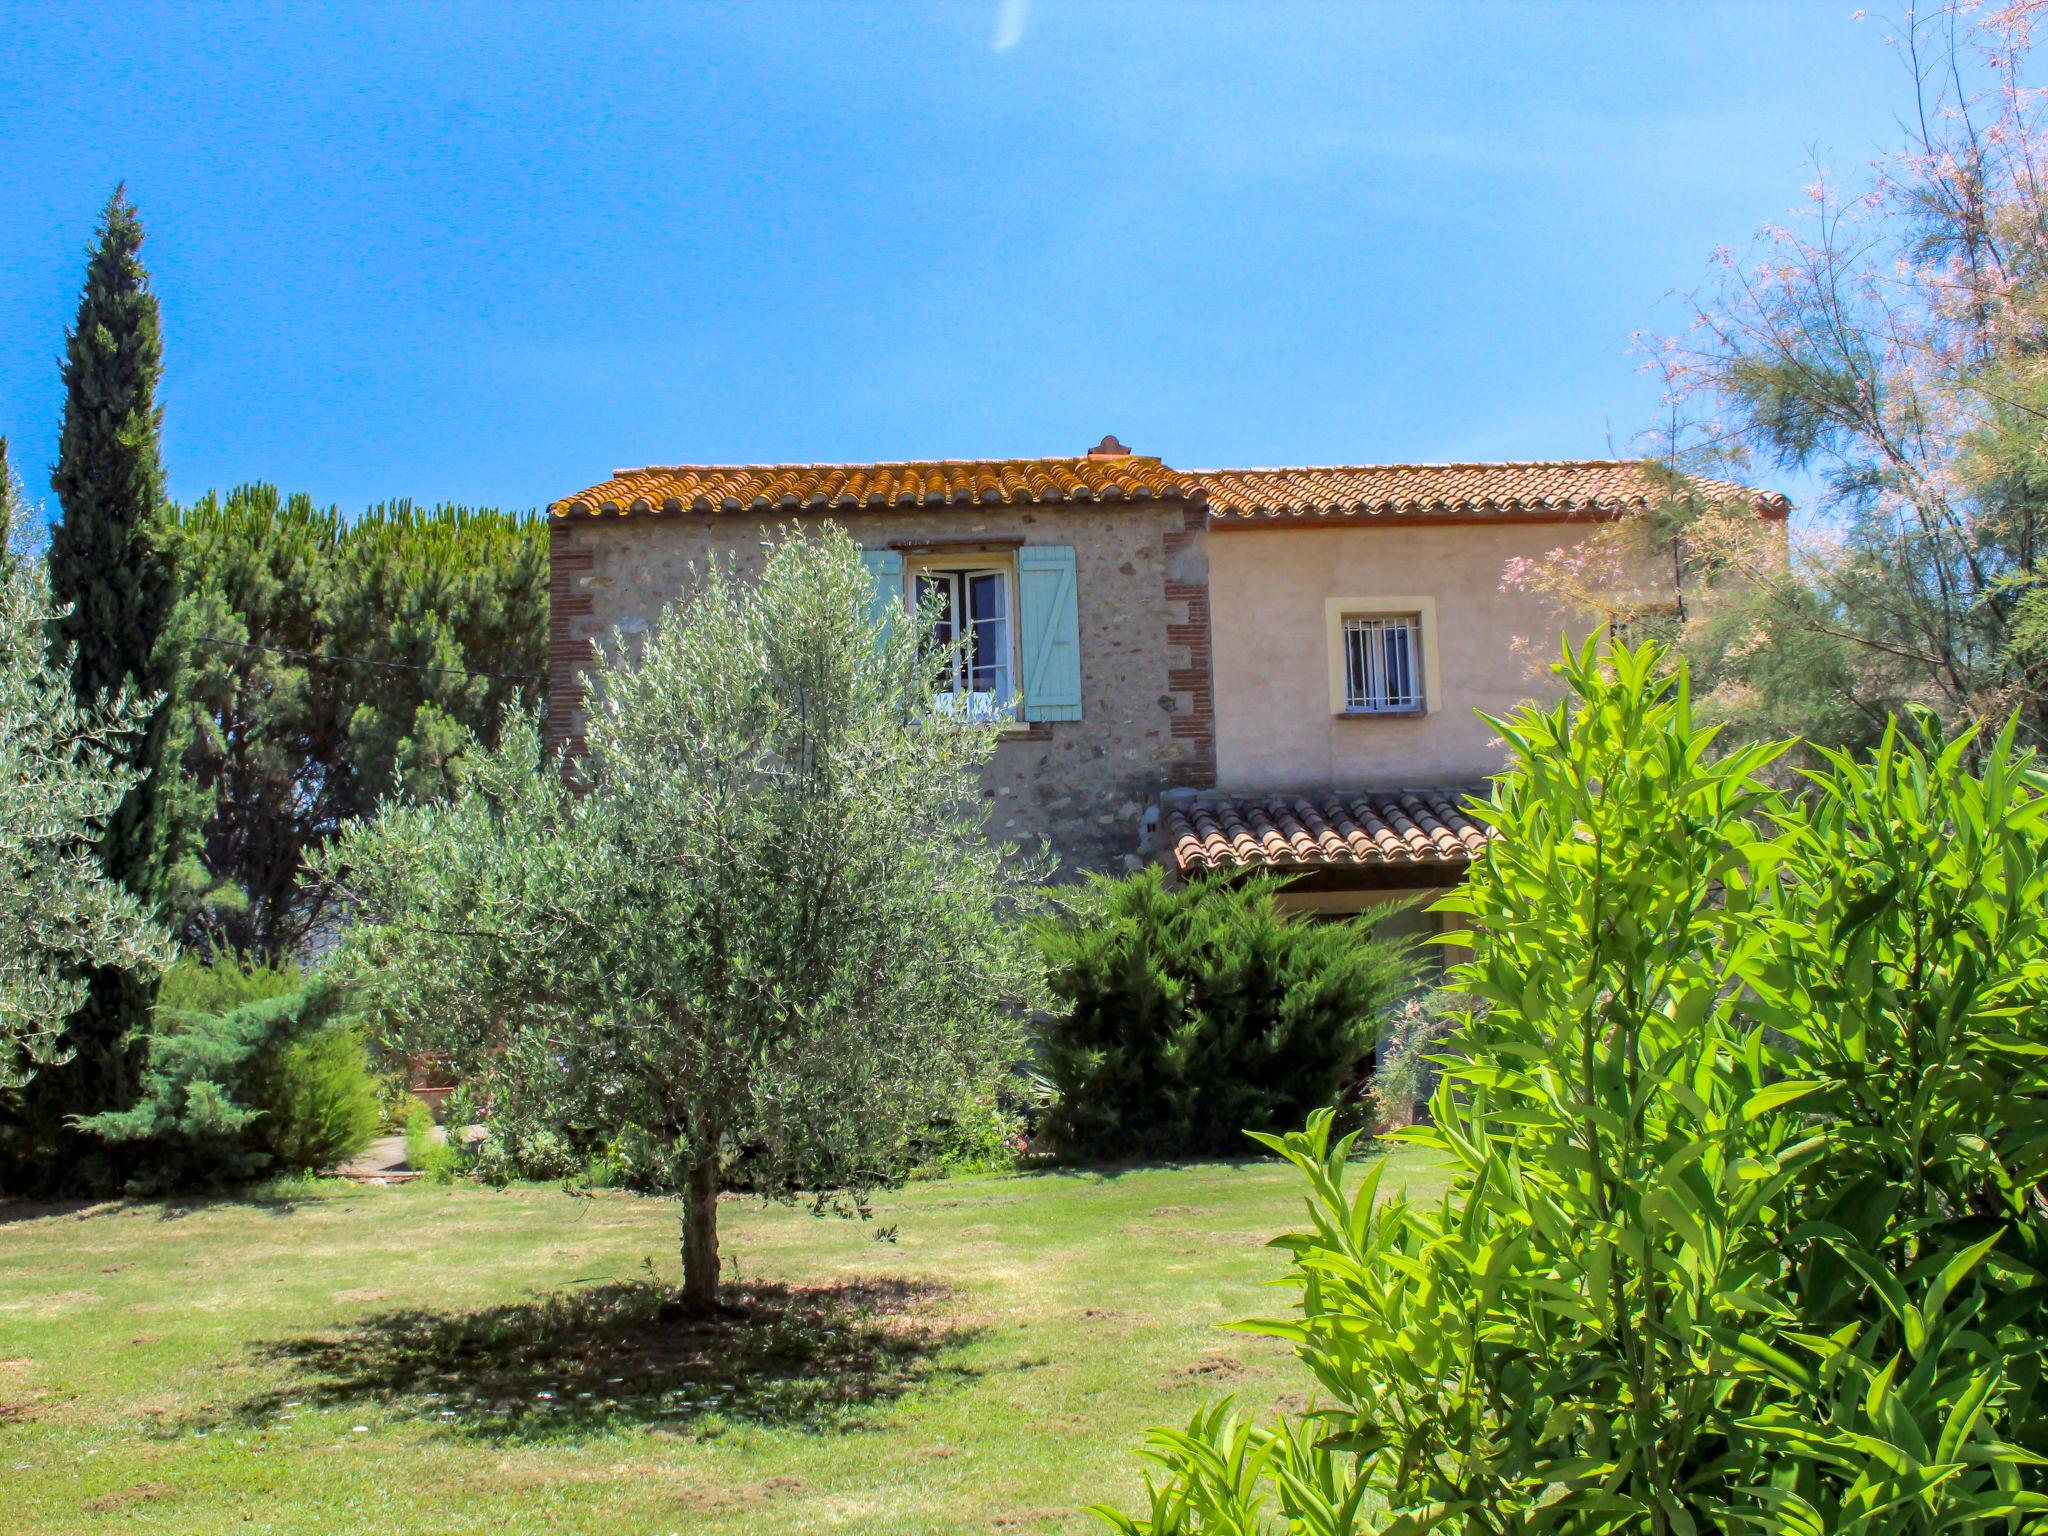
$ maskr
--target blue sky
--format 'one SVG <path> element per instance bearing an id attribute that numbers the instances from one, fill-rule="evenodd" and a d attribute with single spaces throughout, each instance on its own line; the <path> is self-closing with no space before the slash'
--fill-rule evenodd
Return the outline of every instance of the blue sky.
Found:
<path id="1" fill-rule="evenodd" d="M 122 178 L 140 206 L 166 325 L 165 452 L 175 497 L 258 478 L 352 509 L 389 496 L 533 507 L 637 463 L 1039 455 L 1082 451 L 1108 431 L 1178 467 L 1601 455 L 1654 417 L 1656 391 L 1627 350 L 1631 332 L 1675 319 L 1665 295 L 1699 281 L 1710 253 L 1797 204 L 1810 148 L 1846 170 L 1890 143 L 1900 78 L 1879 22 L 1855 23 L 1851 3 L 1513 5 L 1117 4 L 1110 0 L 962 0 L 952 4 L 352 5 L 266 9 L 38 1 L 1 7 L 0 422 L 32 495 L 45 495 L 60 408 L 58 360 L 97 210 Z"/>

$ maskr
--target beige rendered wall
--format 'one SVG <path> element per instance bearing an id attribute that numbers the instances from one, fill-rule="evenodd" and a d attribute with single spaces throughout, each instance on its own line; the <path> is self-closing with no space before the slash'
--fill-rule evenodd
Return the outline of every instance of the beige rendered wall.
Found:
<path id="1" fill-rule="evenodd" d="M 1249 529 L 1212 527 L 1209 548 L 1219 787 L 1225 792 L 1445 786 L 1478 779 L 1500 767 L 1504 753 L 1474 709 L 1503 714 L 1528 697 L 1550 692 L 1550 680 L 1537 664 L 1554 656 L 1565 624 L 1546 599 L 1501 589 L 1502 570 L 1513 556 L 1536 556 L 1586 536 L 1585 524 L 1307 525 Z M 1332 713 L 1326 611 L 1331 599 L 1366 600 L 1384 597 L 1429 597 L 1435 609 L 1437 691 L 1425 715 L 1344 717 Z"/>
<path id="2" fill-rule="evenodd" d="M 1108 506 L 1006 506 L 811 514 L 634 514 L 557 520 L 552 526 L 550 735 L 573 740 L 582 730 L 580 671 L 596 638 L 648 628 L 709 556 L 732 556 L 743 570 L 759 569 L 764 535 L 779 525 L 837 522 L 863 547 L 887 547 L 891 541 L 985 537 L 1074 547 L 1083 689 L 1083 719 L 1022 727 L 1002 741 L 984 777 L 993 835 L 1023 846 L 1050 843 L 1068 879 L 1085 870 L 1119 872 L 1140 862 L 1148 841 L 1147 814 L 1163 788 L 1214 782 L 1201 508 L 1162 502 Z"/>

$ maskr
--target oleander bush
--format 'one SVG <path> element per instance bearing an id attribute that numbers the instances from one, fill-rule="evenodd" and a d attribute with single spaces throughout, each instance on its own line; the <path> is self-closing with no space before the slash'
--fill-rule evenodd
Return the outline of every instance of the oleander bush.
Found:
<path id="1" fill-rule="evenodd" d="M 1132 1533 L 1779 1533 L 1801 1536 L 2043 1532 L 2048 1512 L 2048 783 L 2008 729 L 1993 741 L 1897 722 L 1867 759 L 1834 755 L 1793 795 L 1763 781 L 1781 746 L 1721 747 L 1693 722 L 1688 682 L 1651 647 L 1599 655 L 1591 645 L 1563 661 L 1567 698 L 1496 723 L 1514 755 L 1487 812 L 1502 837 L 1445 907 L 1467 918 L 1472 955 L 1450 982 L 1477 1003 L 1451 1039 L 1428 1125 L 1399 1134 L 1443 1156 L 1454 1179 L 1441 1201 L 1413 1202 L 1355 1171 L 1326 1111 L 1297 1133 L 1258 1138 L 1297 1166 L 1307 1186 L 1307 1224 L 1275 1243 L 1291 1256 L 1292 1315 L 1240 1325 L 1291 1341 L 1314 1383 L 1309 1411 L 1253 1423 L 1222 1403 L 1148 1442 L 1155 1470 L 1142 1509 L 1101 1513 Z"/>
<path id="2" fill-rule="evenodd" d="M 1038 931 L 1053 994 L 1064 1008 L 1043 1031 L 1041 1066 L 1058 1091 L 1044 1121 L 1049 1138 L 1062 1153 L 1090 1157 L 1215 1155 L 1242 1152 L 1245 1127 L 1274 1129 L 1299 1123 L 1313 1107 L 1341 1102 L 1355 1116 L 1384 1015 L 1410 987 L 1415 964 L 1406 944 L 1376 936 L 1375 923 L 1394 909 L 1343 921 L 1313 921 L 1282 912 L 1273 877 L 1200 881 L 1172 889 L 1156 866 L 1121 879 L 1095 877 Z"/>

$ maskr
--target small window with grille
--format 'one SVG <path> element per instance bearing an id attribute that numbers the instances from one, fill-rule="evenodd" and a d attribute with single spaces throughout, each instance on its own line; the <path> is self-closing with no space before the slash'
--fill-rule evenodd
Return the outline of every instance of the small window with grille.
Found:
<path id="1" fill-rule="evenodd" d="M 1344 618 L 1345 713 L 1374 714 L 1420 713 L 1424 708 L 1423 685 L 1422 626 L 1419 614 Z"/>

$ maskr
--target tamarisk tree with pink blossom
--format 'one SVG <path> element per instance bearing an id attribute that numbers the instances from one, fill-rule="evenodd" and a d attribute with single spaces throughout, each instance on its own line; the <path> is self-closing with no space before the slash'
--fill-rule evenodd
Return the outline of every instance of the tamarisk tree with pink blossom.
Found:
<path id="1" fill-rule="evenodd" d="M 1822 744 L 1868 745 L 1900 709 L 1923 705 L 1956 725 L 2019 716 L 2023 740 L 2048 740 L 2048 132 L 2031 57 L 2033 5 L 1911 7 L 1889 37 L 1903 68 L 1903 144 L 1849 177 L 1817 170 L 1797 215 L 1762 228 L 1749 252 L 1718 251 L 1682 337 L 1644 343 L 1650 365 L 1666 381 L 1665 418 L 1648 437 L 1673 473 L 1661 504 L 1546 557 L 1512 563 L 1503 581 L 1666 639 L 1690 664 L 1705 714 L 1732 722 L 1741 734 L 1797 733 Z M 1747 501 L 1701 497 L 1697 474 L 1754 482 L 1791 474 L 1820 487 L 1792 524 L 1758 519 Z M 1616 576 L 1650 568 L 1677 578 L 1678 603 Z M 1646 567 L 1639 557 L 1646 536 L 1660 557 Z"/>

